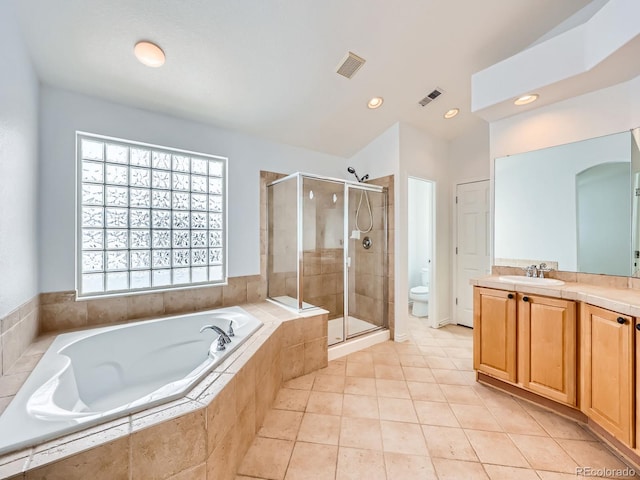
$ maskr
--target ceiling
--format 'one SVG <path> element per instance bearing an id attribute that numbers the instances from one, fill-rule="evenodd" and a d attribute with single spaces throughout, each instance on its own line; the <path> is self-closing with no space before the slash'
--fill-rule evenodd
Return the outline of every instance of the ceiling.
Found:
<path id="1" fill-rule="evenodd" d="M 394 123 L 402 121 L 446 140 L 453 139 L 484 120 L 471 114 L 470 75 L 522 50 L 585 5 L 589 0 L 236 0 L 63 0 L 15 0 L 20 23 L 37 71 L 44 83 L 155 111 L 204 122 L 280 142 L 347 157 L 358 151 Z M 133 45 L 143 38 L 159 44 L 166 53 L 166 64 L 157 70 L 143 66 L 133 57 Z M 366 63 L 350 81 L 334 72 L 349 50 L 366 59 Z M 424 108 L 417 102 L 438 86 L 445 93 Z M 384 105 L 376 111 L 365 106 L 372 96 L 384 96 Z M 443 120 L 444 111 L 457 106 L 462 112 L 453 120 Z"/>

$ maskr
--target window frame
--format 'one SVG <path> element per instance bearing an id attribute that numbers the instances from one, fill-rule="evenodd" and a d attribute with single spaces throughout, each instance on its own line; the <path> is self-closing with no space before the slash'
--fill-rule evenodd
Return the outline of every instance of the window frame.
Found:
<path id="1" fill-rule="evenodd" d="M 126 139 L 77 130 L 75 134 L 75 165 L 76 169 L 75 216 L 75 288 L 77 300 L 85 300 L 171 291 L 228 285 L 228 157 Z M 106 281 L 107 270 L 106 265 L 106 217 L 104 213 L 107 206 L 105 200 L 106 192 L 103 191 L 103 241 L 103 270 L 99 272 L 103 274 L 103 291 L 82 292 L 82 274 L 82 264 L 83 250 L 82 246 L 83 230 L 82 220 L 83 206 L 83 164 L 82 143 L 83 139 L 105 143 L 102 162 L 103 167 L 107 165 L 105 154 L 106 150 L 106 143 L 126 146 L 130 148 L 140 147 L 151 150 L 157 150 L 174 155 L 186 155 L 220 162 L 222 166 L 222 191 L 221 197 L 222 201 L 222 279 L 169 285 L 153 286 L 153 259 L 150 258 L 149 272 L 150 278 L 148 287 L 132 289 L 130 273 L 137 270 L 131 268 L 130 260 L 131 244 L 127 245 L 128 263 L 127 269 L 122 271 L 127 272 L 129 288 L 118 290 L 107 290 Z M 130 243 L 132 229 L 130 223 L 130 216 L 127 214 L 127 236 Z M 173 259 L 173 235 L 171 235 L 169 250 Z M 131 172 L 130 156 L 126 165 L 128 178 Z M 210 232 L 208 218 L 211 211 L 207 207 L 207 229 L 202 231 Z M 151 243 L 148 250 L 152 258 L 154 249 Z M 128 180 L 126 187 L 129 191 L 134 188 Z M 168 269 L 172 272 L 172 282 L 175 268 L 172 264 Z M 132 207 L 129 199 L 125 208 L 129 211 Z M 171 173 L 178 172 L 171 164 L 171 170 L 165 170 Z M 107 185 L 106 178 L 103 178 L 102 187 Z M 209 278 L 211 264 L 207 264 Z M 210 246 L 207 239 L 207 257 Z M 192 213 L 191 204 L 186 212 Z M 152 172 L 154 167 L 150 164 L 148 168 Z M 152 196 L 153 189 L 150 184 L 149 189 Z M 154 210 L 150 204 L 149 209 L 150 213 Z M 173 224 L 168 231 L 173 232 Z M 189 246 L 190 256 L 193 247 Z M 189 227 L 190 237 L 193 229 Z M 154 232 L 151 224 L 149 231 Z M 189 190 L 189 196 L 195 193 Z M 173 185 L 168 191 L 173 192 Z M 194 268 L 190 263 L 188 269 Z M 173 208 L 167 210 L 172 212 Z"/>

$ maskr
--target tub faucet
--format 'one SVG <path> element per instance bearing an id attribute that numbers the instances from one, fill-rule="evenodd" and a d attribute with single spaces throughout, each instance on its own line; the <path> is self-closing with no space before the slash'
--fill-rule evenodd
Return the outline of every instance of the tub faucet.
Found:
<path id="1" fill-rule="evenodd" d="M 205 325 L 200 329 L 200 333 L 207 329 L 211 329 L 215 332 L 219 334 L 219 347 L 220 347 L 221 342 L 223 347 L 225 343 L 226 344 L 231 343 L 231 339 L 228 334 L 223 331 L 220 327 L 213 325 Z"/>

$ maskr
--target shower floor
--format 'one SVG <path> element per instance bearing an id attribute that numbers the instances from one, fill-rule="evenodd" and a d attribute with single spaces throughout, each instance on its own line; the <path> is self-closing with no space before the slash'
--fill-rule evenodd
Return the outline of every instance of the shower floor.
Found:
<path id="1" fill-rule="evenodd" d="M 347 319 L 347 335 L 350 336 L 356 335 L 379 327 L 378 325 L 350 316 Z M 328 341 L 329 345 L 343 341 L 343 317 L 333 319 L 328 321 Z"/>

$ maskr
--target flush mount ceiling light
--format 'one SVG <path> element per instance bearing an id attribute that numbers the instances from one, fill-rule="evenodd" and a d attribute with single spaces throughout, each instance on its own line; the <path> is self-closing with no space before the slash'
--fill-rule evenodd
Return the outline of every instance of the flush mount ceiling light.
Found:
<path id="1" fill-rule="evenodd" d="M 367 105 L 369 109 L 376 109 L 380 107 L 383 103 L 384 101 L 382 97 L 374 97 L 369 100 L 369 101 Z"/>
<path id="2" fill-rule="evenodd" d="M 444 118 L 446 119 L 450 119 L 453 118 L 458 115 L 458 113 L 461 111 L 457 108 L 454 108 L 449 110 L 444 114 Z"/>
<path id="3" fill-rule="evenodd" d="M 526 105 L 533 102 L 537 100 L 539 96 L 538 94 L 529 94 L 521 96 L 514 101 L 514 104 L 518 106 Z"/>
<path id="4" fill-rule="evenodd" d="M 144 65 L 155 68 L 162 66 L 165 62 L 165 55 L 162 49 L 157 45 L 148 41 L 139 41 L 134 48 L 134 53 L 137 59 Z"/>

